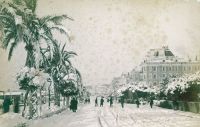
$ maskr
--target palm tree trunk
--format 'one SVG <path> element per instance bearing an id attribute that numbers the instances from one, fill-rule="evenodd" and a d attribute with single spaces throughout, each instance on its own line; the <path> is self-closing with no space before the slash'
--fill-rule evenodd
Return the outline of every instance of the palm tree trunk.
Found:
<path id="1" fill-rule="evenodd" d="M 42 114 L 42 95 L 41 91 L 42 91 L 40 87 L 39 91 L 40 95 L 39 99 L 40 97 L 39 102 L 39 116 L 43 115 Z"/>
<path id="2" fill-rule="evenodd" d="M 64 95 L 63 100 L 63 105 L 66 105 L 66 97 Z"/>
<path id="3" fill-rule="evenodd" d="M 54 101 L 55 105 L 60 106 L 60 96 L 59 91 L 57 87 L 57 83 L 55 83 L 54 88 L 55 100 L 54 99 L 55 103 Z"/>
<path id="4" fill-rule="evenodd" d="M 25 94 L 24 103 L 24 107 L 22 113 L 23 118 L 25 114 L 26 104 L 27 106 L 27 100 L 29 92 L 29 89 L 28 89 Z"/>
<path id="5" fill-rule="evenodd" d="M 69 107 L 69 103 L 70 97 L 68 95 L 66 98 L 66 107 Z"/>

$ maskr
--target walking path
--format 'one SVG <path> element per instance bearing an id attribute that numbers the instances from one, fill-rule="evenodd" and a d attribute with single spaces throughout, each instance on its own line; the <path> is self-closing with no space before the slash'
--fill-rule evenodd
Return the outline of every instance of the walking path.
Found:
<path id="1" fill-rule="evenodd" d="M 140 106 L 140 108 L 137 108 L 136 105 L 130 104 L 125 104 L 125 108 L 123 109 L 121 108 L 119 104 L 115 104 L 111 109 L 107 103 L 104 107 L 94 107 L 94 104 L 86 104 L 81 107 L 76 113 L 74 113 L 70 111 L 64 111 L 63 113 L 47 118 L 38 120 L 30 121 L 29 124 L 30 127 L 36 127 L 40 126 L 45 127 L 96 127 L 149 127 L 199 127 L 200 125 L 200 114 L 196 114 L 187 112 L 176 111 L 172 110 L 164 109 L 158 107 L 154 107 L 151 109 L 149 105 L 144 106 Z"/>

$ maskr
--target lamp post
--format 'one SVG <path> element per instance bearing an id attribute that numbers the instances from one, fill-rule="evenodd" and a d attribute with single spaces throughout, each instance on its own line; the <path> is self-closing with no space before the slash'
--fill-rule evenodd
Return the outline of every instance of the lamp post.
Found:
<path id="1" fill-rule="evenodd" d="M 51 93 L 50 89 L 51 85 L 52 82 L 51 79 L 46 80 L 49 82 L 50 82 L 50 84 L 48 88 L 48 100 L 49 98 L 48 105 L 48 106 L 50 110 L 50 106 L 51 96 L 50 98 L 51 94 L 50 91 Z"/>

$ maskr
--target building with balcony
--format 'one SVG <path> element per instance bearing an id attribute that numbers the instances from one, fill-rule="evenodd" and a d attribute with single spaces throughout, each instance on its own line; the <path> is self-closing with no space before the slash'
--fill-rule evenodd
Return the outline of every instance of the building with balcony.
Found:
<path id="1" fill-rule="evenodd" d="M 167 47 L 163 47 L 159 49 L 151 49 L 147 54 L 144 60 L 140 65 L 141 69 L 142 70 L 138 71 L 142 73 L 140 79 L 148 84 L 152 85 L 156 85 L 160 84 L 163 80 L 163 79 L 173 77 L 179 77 L 185 74 L 193 73 L 200 70 L 200 60 L 196 58 L 195 60 L 186 60 L 182 58 L 180 58 L 174 55 L 171 50 Z"/>

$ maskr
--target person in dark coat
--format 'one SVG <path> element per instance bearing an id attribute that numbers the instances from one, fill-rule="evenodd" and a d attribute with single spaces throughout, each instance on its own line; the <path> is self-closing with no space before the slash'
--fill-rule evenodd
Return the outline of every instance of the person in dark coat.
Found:
<path id="1" fill-rule="evenodd" d="M 100 107 L 104 107 L 103 106 L 104 101 L 103 96 L 100 101 Z"/>
<path id="2" fill-rule="evenodd" d="M 75 112 L 77 111 L 78 103 L 78 101 L 76 97 L 74 104 L 74 108 Z"/>
<path id="3" fill-rule="evenodd" d="M 122 107 L 123 109 L 124 107 L 124 96 L 121 96 L 120 102 Z"/>
<path id="4" fill-rule="evenodd" d="M 153 99 L 151 99 L 150 102 L 150 106 L 152 109 L 153 106 L 153 102 L 154 104 Z"/>
<path id="5" fill-rule="evenodd" d="M 139 108 L 140 103 L 138 98 L 136 101 L 137 108 Z"/>
<path id="6" fill-rule="evenodd" d="M 110 101 L 110 107 L 114 106 L 113 105 L 113 98 L 111 97 L 109 101 Z"/>
<path id="7" fill-rule="evenodd" d="M 86 100 L 85 98 L 85 105 L 88 101 L 87 98 Z"/>
<path id="8" fill-rule="evenodd" d="M 70 109 L 74 112 L 76 112 L 78 103 L 77 99 L 73 98 L 72 99 L 70 103 Z"/>
<path id="9" fill-rule="evenodd" d="M 98 105 L 98 100 L 96 96 L 95 103 L 95 107 L 99 106 Z"/>
<path id="10" fill-rule="evenodd" d="M 9 112 L 10 107 L 11 103 L 11 101 L 9 97 L 5 97 L 3 103 L 3 112 L 5 113 Z"/>

